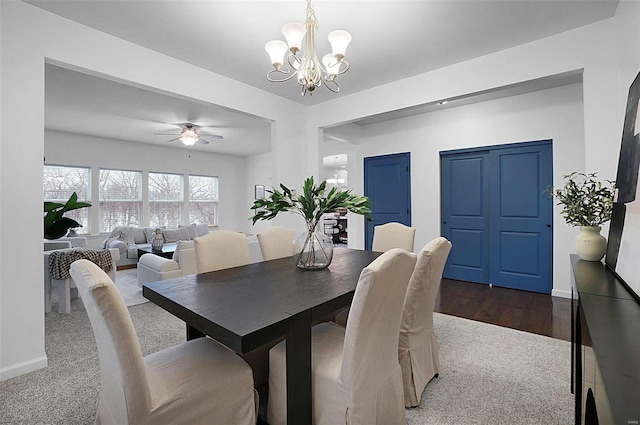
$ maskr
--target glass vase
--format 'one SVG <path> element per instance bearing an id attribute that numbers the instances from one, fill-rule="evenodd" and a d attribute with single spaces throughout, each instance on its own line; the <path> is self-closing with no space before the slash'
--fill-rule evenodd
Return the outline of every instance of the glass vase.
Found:
<path id="1" fill-rule="evenodd" d="M 331 237 L 318 230 L 318 225 L 311 226 L 299 236 L 294 243 L 293 254 L 294 264 L 299 268 L 305 270 L 320 270 L 329 266 L 333 257 L 333 243 Z"/>

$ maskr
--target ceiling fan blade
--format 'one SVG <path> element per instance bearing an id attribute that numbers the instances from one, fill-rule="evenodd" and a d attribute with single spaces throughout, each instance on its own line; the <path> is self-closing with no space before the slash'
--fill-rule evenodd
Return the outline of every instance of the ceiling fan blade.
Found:
<path id="1" fill-rule="evenodd" d="M 198 141 L 199 142 L 202 144 L 207 145 L 205 144 L 210 144 L 210 142 L 205 139 L 201 137 L 200 137 Z"/>
<path id="2" fill-rule="evenodd" d="M 199 132 L 198 134 L 202 137 L 203 136 L 214 139 L 222 140 L 223 138 L 223 136 L 221 135 L 211 134 L 207 134 Z"/>
<path id="3" fill-rule="evenodd" d="M 177 138 L 170 139 L 165 142 L 169 143 L 167 142 L 172 142 L 180 139 L 180 137 L 175 137 Z"/>
<path id="4" fill-rule="evenodd" d="M 180 134 L 178 133 L 153 133 L 153 135 L 171 136 L 175 136 Z"/>

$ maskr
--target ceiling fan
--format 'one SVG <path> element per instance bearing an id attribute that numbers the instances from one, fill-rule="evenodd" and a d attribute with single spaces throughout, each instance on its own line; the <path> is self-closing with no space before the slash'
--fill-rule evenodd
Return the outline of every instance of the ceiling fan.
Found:
<path id="1" fill-rule="evenodd" d="M 205 133 L 198 129 L 203 127 L 190 123 L 177 124 L 181 128 L 180 133 L 154 133 L 154 135 L 165 135 L 178 136 L 166 141 L 167 142 L 172 142 L 178 140 L 182 141 L 187 146 L 192 146 L 196 143 L 207 144 L 211 142 L 205 138 L 208 138 L 222 140 L 223 136 L 215 134 Z"/>

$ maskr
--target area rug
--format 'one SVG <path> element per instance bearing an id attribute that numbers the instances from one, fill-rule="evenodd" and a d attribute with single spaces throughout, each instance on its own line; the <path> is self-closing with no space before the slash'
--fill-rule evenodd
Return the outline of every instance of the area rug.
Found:
<path id="1" fill-rule="evenodd" d="M 116 285 L 124 300 L 127 306 L 132 306 L 144 303 L 149 301 L 142 296 L 142 289 L 138 286 L 137 275 L 137 270 L 135 267 L 134 268 L 116 271 Z"/>
<path id="2" fill-rule="evenodd" d="M 442 314 L 435 313 L 434 319 L 440 351 L 440 375 L 429 383 L 423 394 L 419 407 L 406 410 L 408 425 L 482 424 L 573 424 L 573 406 L 574 398 L 570 391 L 570 342 Z"/>
<path id="3" fill-rule="evenodd" d="M 572 396 L 570 392 L 570 346 L 567 342 L 436 313 L 435 324 L 440 345 L 441 375 L 428 385 L 419 407 L 406 410 L 407 425 L 436 424 L 567 424 L 572 422 Z M 81 300 L 73 300 L 71 314 L 63 315 L 53 312 L 45 316 L 45 347 L 49 362 L 49 367 L 0 383 L 0 424 L 91 424 L 94 420 L 99 396 L 100 378 L 99 362 L 93 333 Z M 185 324 L 152 303 L 143 303 L 129 308 L 144 356 L 185 340 Z"/>

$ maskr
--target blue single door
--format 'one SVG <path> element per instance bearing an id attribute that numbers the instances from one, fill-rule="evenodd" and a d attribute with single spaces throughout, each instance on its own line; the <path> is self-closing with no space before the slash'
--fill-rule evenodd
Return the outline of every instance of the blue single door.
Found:
<path id="1" fill-rule="evenodd" d="M 552 148 L 551 141 L 534 142 L 441 153 L 441 201 L 442 235 L 450 240 L 453 246 L 443 274 L 447 278 L 492 284 L 498 286 L 546 293 L 550 293 L 552 288 L 552 224 L 553 202 L 544 191 L 552 182 Z"/>
<path id="2" fill-rule="evenodd" d="M 372 204 L 372 220 L 365 220 L 365 249 L 370 250 L 372 246 L 373 230 L 376 225 L 384 224 L 390 222 L 398 222 L 410 226 L 410 207 L 410 153 L 405 153 L 364 158 L 364 193 L 370 200 Z"/>
<path id="3" fill-rule="evenodd" d="M 489 151 L 468 152 L 441 156 L 441 195 L 442 235 L 452 242 L 452 247 L 443 275 L 448 278 L 488 284 L 489 274 L 489 185 L 488 177 L 489 163 Z"/>

